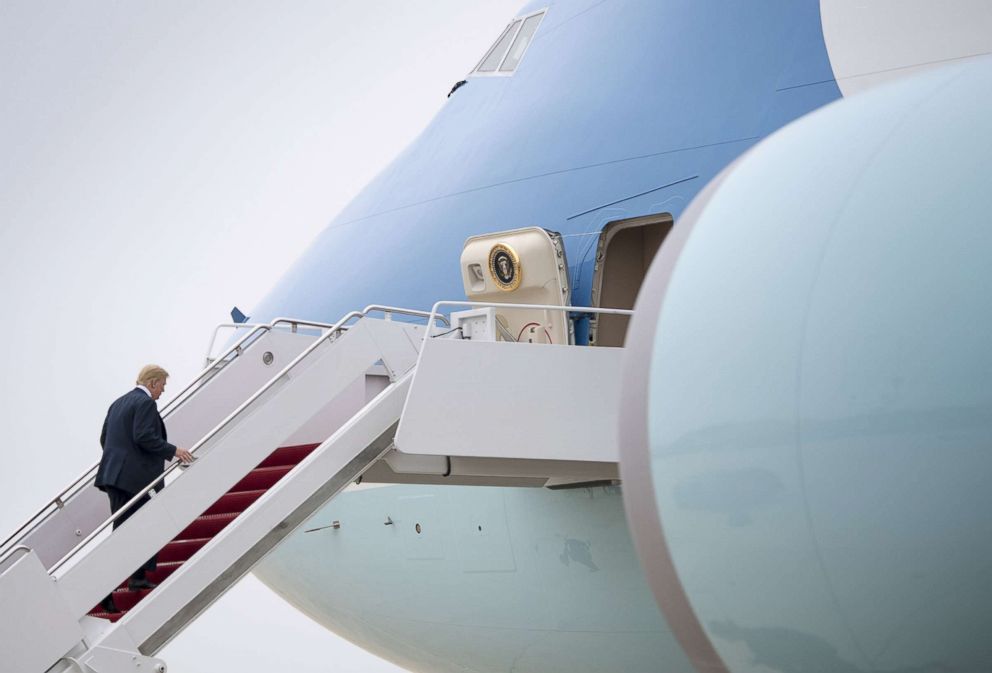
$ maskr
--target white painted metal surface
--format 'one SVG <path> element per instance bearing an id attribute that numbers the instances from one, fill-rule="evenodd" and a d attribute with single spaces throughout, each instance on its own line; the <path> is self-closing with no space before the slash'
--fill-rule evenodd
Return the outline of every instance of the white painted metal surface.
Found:
<path id="1" fill-rule="evenodd" d="M 327 437 L 340 427 L 358 410 L 388 386 L 390 382 L 384 366 L 376 365 L 366 373 L 365 379 L 358 378 L 335 398 L 328 400 L 324 408 L 310 420 L 304 424 L 286 440 L 285 444 L 290 446 L 311 443 Z"/>
<path id="2" fill-rule="evenodd" d="M 615 434 L 621 349 L 435 339 L 426 341 L 397 435 L 397 449 L 402 453 L 483 458 L 615 462 L 619 459 Z"/>
<path id="3" fill-rule="evenodd" d="M 107 495 L 92 486 L 92 475 L 88 484 L 81 488 L 52 509 L 47 517 L 36 526 L 30 529 L 23 535 L 16 539 L 16 543 L 30 547 L 36 554 L 45 567 L 49 567 L 79 542 L 107 517 L 109 510 Z M 0 572 L 4 572 L 9 565 L 12 559 L 0 560 Z"/>
<path id="4" fill-rule="evenodd" d="M 178 446 L 191 447 L 201 438 L 312 343 L 316 337 L 312 334 L 293 333 L 285 330 L 269 330 L 252 343 L 244 353 L 225 367 L 205 385 L 196 391 L 194 404 L 184 404 L 171 413 L 166 421 L 170 442 Z M 266 365 L 266 353 L 271 354 L 271 361 Z"/>
<path id="5" fill-rule="evenodd" d="M 465 310 L 451 313 L 452 329 L 457 331 L 462 339 L 481 341 L 496 341 L 498 337 L 496 311 L 495 307 Z M 511 340 L 512 335 L 507 331 L 503 333 L 504 340 Z"/>
<path id="6" fill-rule="evenodd" d="M 0 594 L 3 598 L 2 609 L 7 613 L 4 617 L 1 670 L 14 672 L 43 671 L 81 639 L 83 634 L 76 615 L 72 614 L 59 599 L 57 589 L 37 555 L 22 548 L 15 553 L 16 559 L 6 572 L 0 575 Z"/>

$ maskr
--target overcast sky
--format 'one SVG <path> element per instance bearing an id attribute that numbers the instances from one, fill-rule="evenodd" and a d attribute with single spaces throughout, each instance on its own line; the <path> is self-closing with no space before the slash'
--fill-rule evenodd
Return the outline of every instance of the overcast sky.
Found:
<path id="1" fill-rule="evenodd" d="M 0 424 L 5 444 L 4 470 L 0 470 L 0 533 L 3 537 L 99 458 L 98 434 L 108 403 L 131 387 L 137 370 L 148 361 L 159 362 L 173 373 L 163 403 L 199 370 L 211 330 L 236 304 L 248 313 L 332 216 L 420 131 L 442 104 L 450 87 L 470 70 L 520 6 L 523 0 L 327 0 L 320 2 L 154 2 L 1 0 L 0 5 L 0 312 L 6 321 L 0 337 Z M 306 619 L 249 576 L 161 653 L 174 673 L 295 671 L 380 672 L 401 670 L 354 647 Z"/>

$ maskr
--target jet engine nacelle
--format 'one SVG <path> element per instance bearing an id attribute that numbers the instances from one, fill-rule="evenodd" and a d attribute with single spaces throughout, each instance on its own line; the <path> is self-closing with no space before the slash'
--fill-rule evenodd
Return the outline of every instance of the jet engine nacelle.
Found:
<path id="1" fill-rule="evenodd" d="M 938 69 L 832 105 L 779 131 L 726 170 L 698 197 L 678 222 L 644 282 L 628 338 L 621 464 L 628 518 L 652 589 L 673 630 L 699 671 L 992 671 L 992 364 L 992 60 L 981 59 L 970 65 Z"/>

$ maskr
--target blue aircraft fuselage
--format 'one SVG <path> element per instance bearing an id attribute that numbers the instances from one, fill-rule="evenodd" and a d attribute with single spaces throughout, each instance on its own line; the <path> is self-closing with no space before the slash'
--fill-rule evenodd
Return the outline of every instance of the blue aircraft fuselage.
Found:
<path id="1" fill-rule="evenodd" d="M 563 234 L 575 305 L 589 305 L 597 237 L 609 221 L 665 212 L 676 218 L 701 188 L 724 167 L 773 130 L 841 96 L 825 49 L 817 0 L 765 3 L 572 0 L 528 3 L 519 14 L 549 8 L 522 62 L 510 77 L 473 76 L 451 96 L 423 134 L 335 218 L 254 312 L 254 321 L 285 315 L 332 321 L 354 308 L 376 303 L 427 309 L 437 300 L 464 297 L 457 262 L 464 240 L 471 235 L 535 225 Z"/>

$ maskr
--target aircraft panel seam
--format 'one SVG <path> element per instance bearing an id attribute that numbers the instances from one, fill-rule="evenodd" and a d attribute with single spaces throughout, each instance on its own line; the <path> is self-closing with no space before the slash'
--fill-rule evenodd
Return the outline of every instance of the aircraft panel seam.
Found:
<path id="1" fill-rule="evenodd" d="M 551 171 L 530 176 L 492 183 L 430 198 L 381 211 L 343 222 L 332 224 L 327 229 L 342 227 L 429 203 L 512 184 L 524 182 L 531 180 L 633 161 L 653 158 L 666 155 L 734 144 L 754 141 L 760 139 L 760 134 L 746 137 L 688 147 L 662 151 L 653 153 L 610 160 L 598 163 Z"/>

